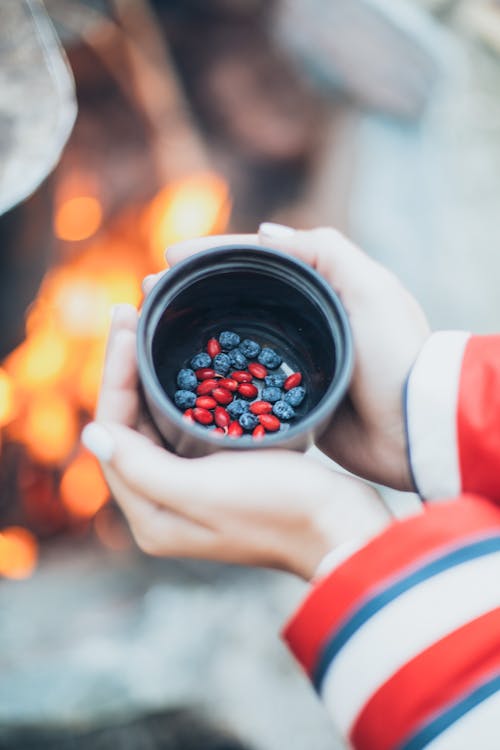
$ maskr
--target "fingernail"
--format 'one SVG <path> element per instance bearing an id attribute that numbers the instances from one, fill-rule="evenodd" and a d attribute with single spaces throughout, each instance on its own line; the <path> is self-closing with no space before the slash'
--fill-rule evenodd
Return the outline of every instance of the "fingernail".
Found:
<path id="1" fill-rule="evenodd" d="M 265 222 L 259 225 L 259 233 L 260 233 L 270 238 L 279 240 L 280 239 L 288 238 L 294 234 L 295 230 L 288 226 L 280 224 L 269 222 Z"/>
<path id="2" fill-rule="evenodd" d="M 144 293 L 147 289 L 147 285 L 155 278 L 155 274 L 150 274 L 146 276 L 145 276 L 142 281 L 142 289 Z"/>
<path id="3" fill-rule="evenodd" d="M 108 430 L 98 423 L 94 422 L 85 426 L 81 435 L 81 440 L 83 444 L 99 461 L 106 462 L 110 461 L 114 452 L 114 441 Z"/>

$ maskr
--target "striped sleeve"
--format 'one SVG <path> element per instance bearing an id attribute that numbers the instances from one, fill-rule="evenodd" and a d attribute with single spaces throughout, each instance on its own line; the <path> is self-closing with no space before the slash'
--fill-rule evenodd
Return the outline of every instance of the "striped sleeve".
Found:
<path id="1" fill-rule="evenodd" d="M 500 474 L 498 467 L 500 460 L 500 336 L 473 336 L 460 332 L 439 332 L 430 337 L 419 356 L 409 376 L 406 391 L 405 406 L 410 462 L 416 487 L 423 498 L 432 501 L 455 496 L 463 492 L 474 492 L 500 502 Z"/>
<path id="2" fill-rule="evenodd" d="M 356 750 L 465 750 L 476 747 L 486 750 L 497 750 L 500 727 L 500 509 L 486 499 L 471 494 L 452 501 L 429 505 L 423 514 L 395 523 L 335 568 L 317 583 L 284 631 L 284 637 L 316 687 L 339 729 Z"/>

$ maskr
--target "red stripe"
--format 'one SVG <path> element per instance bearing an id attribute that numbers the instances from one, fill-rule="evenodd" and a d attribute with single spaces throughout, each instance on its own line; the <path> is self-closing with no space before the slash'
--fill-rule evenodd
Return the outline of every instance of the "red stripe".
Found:
<path id="1" fill-rule="evenodd" d="M 419 560 L 461 539 L 500 529 L 500 510 L 490 502 L 476 496 L 462 496 L 459 500 L 429 506 L 423 514 L 402 521 L 398 521 L 356 553 L 315 586 L 298 611 L 283 630 L 283 636 L 306 671 L 311 674 L 317 662 L 319 654 L 325 642 L 357 605 L 376 587 L 381 587 L 387 579 L 391 579 Z"/>
<path id="2" fill-rule="evenodd" d="M 350 735 L 351 741 L 356 750 L 393 750 L 425 724 L 483 681 L 485 677 L 500 670 L 500 607 L 461 627 L 439 641 L 406 664 L 372 696 L 358 717 Z"/>
<path id="3" fill-rule="evenodd" d="M 463 491 L 477 493 L 500 501 L 500 473 L 498 469 L 500 461 L 500 336 L 478 336 L 470 339 L 466 347 L 460 381 L 457 423 L 458 429 L 459 459 Z"/>

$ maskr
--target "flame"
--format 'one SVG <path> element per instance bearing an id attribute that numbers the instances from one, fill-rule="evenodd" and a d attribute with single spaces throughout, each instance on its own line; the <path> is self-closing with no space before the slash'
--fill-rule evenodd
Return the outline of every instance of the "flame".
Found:
<path id="1" fill-rule="evenodd" d="M 38 555 L 38 547 L 36 539 L 28 530 L 21 527 L 14 526 L 5 528 L 0 531 L 0 575 L 13 579 L 21 579 L 28 578 L 32 573 L 36 566 Z"/>
<path id="2" fill-rule="evenodd" d="M 63 461 L 70 453 L 78 437 L 78 426 L 76 413 L 65 395 L 51 391 L 43 391 L 37 395 L 33 395 L 28 407 L 23 427 L 23 434 L 24 442 L 29 452 L 34 459 L 43 464 L 57 464 Z"/>
<path id="3" fill-rule="evenodd" d="M 60 204 L 57 209 L 54 218 L 54 234 L 61 240 L 73 242 L 87 239 L 96 233 L 102 222 L 102 208 L 97 198 L 89 195 L 83 195 L 68 199 Z"/>
<path id="4" fill-rule="evenodd" d="M 62 501 L 71 514 L 79 518 L 91 518 L 107 501 L 109 493 L 98 464 L 94 457 L 86 452 L 82 452 L 69 466 L 64 473 L 60 488 Z"/>
<path id="5" fill-rule="evenodd" d="M 157 195 L 151 205 L 147 222 L 151 239 L 151 248 L 153 260 L 158 268 L 164 268 L 164 252 L 166 247 L 182 240 L 222 231 L 227 223 L 231 207 L 227 183 L 218 175 L 210 172 L 189 176 L 163 188 Z"/>
<path id="6" fill-rule="evenodd" d="M 0 367 L 0 427 L 11 421 L 15 415 L 16 407 L 14 396 L 14 389 L 12 381 L 6 370 Z"/>

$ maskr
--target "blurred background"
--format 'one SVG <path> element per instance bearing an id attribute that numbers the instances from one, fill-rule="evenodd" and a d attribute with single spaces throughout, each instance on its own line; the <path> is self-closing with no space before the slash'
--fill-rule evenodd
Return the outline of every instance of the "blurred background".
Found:
<path id="1" fill-rule="evenodd" d="M 231 750 L 246 746 L 259 750 L 325 750 L 342 747 L 312 690 L 279 640 L 278 631 L 305 591 L 291 575 L 186 561 L 148 559 L 136 548 L 92 458 L 79 445 L 80 428 L 91 419 L 99 385 L 110 307 L 117 302 L 141 303 L 141 277 L 164 268 L 164 247 L 181 238 L 226 231 L 253 231 L 264 219 L 299 226 L 336 225 L 397 273 L 422 302 L 433 326 L 498 331 L 500 263 L 498 225 L 500 190 L 500 3 L 490 0 L 162 0 L 2 0 L 0 18 L 0 748 L 115 748 Z M 388 499 L 401 514 L 410 507 L 410 499 L 391 492 Z"/>

